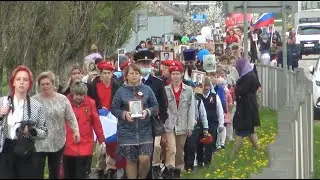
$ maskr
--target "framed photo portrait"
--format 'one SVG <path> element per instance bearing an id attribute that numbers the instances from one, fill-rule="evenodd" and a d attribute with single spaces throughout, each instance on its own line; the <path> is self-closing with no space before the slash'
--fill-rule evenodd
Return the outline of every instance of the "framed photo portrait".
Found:
<path id="1" fill-rule="evenodd" d="M 152 41 L 154 45 L 160 45 L 162 42 L 162 37 L 152 36 L 151 37 L 151 41 Z"/>
<path id="2" fill-rule="evenodd" d="M 216 72 L 216 56 L 214 55 L 204 55 L 203 62 L 203 67 L 206 72 Z"/>
<path id="3" fill-rule="evenodd" d="M 201 93 L 203 93 L 204 85 L 205 76 L 205 72 L 194 70 L 193 69 L 191 76 L 192 81 L 194 82 L 196 86 L 195 91 L 197 93 L 203 94 Z"/>
<path id="4" fill-rule="evenodd" d="M 217 43 L 213 44 L 215 45 L 215 54 L 218 56 L 220 56 L 224 54 L 224 44 L 222 43 Z"/>
<path id="5" fill-rule="evenodd" d="M 125 49 L 118 49 L 118 54 L 121 55 L 125 55 Z"/>
<path id="6" fill-rule="evenodd" d="M 180 45 L 179 48 L 179 52 L 180 54 L 183 53 L 184 50 L 189 49 L 189 46 L 185 45 Z"/>
<path id="7" fill-rule="evenodd" d="M 194 48 L 192 49 L 197 49 L 199 51 L 203 49 L 206 49 L 206 44 L 204 43 L 194 43 Z"/>
<path id="8" fill-rule="evenodd" d="M 155 45 L 157 46 L 154 46 L 154 50 L 157 51 L 162 51 L 163 50 L 163 46 L 159 45 Z"/>
<path id="9" fill-rule="evenodd" d="M 134 118 L 138 118 L 142 117 L 142 110 L 143 112 L 142 102 L 138 100 L 136 101 L 129 101 L 129 112 L 131 113 L 131 117 Z"/>
<path id="10" fill-rule="evenodd" d="M 161 51 L 160 54 L 160 59 L 161 61 L 166 60 L 173 60 L 174 58 L 174 52 L 172 51 Z"/>
<path id="11" fill-rule="evenodd" d="M 172 34 L 165 34 L 164 37 L 165 44 L 172 44 L 174 41 L 174 35 Z"/>
<path id="12" fill-rule="evenodd" d="M 252 33 L 252 37 L 253 41 L 258 41 L 258 37 L 257 33 Z"/>

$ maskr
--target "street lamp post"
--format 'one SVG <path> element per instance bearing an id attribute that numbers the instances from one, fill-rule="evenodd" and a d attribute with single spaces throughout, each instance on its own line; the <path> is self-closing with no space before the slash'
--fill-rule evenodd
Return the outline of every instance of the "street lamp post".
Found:
<path id="1" fill-rule="evenodd" d="M 248 28 L 247 13 L 247 1 L 243 1 L 243 11 L 244 23 L 243 27 L 244 37 L 244 58 L 247 59 L 248 59 L 248 39 L 247 41 L 248 37 Z"/>
<path id="2" fill-rule="evenodd" d="M 139 31 L 144 30 L 148 27 L 148 17 L 145 16 L 144 13 L 138 12 L 136 15 L 136 25 L 134 29 L 135 35 L 135 42 L 137 46 L 139 43 Z"/>
<path id="3" fill-rule="evenodd" d="M 283 41 L 282 45 L 283 57 L 283 67 L 286 71 L 288 65 L 287 62 L 287 43 L 286 39 L 287 25 L 287 16 L 286 1 L 282 1 L 282 37 Z"/>

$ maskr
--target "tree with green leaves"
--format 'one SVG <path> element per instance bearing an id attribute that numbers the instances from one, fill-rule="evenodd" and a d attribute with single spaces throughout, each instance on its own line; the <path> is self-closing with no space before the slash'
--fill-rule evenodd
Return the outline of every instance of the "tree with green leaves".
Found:
<path id="1" fill-rule="evenodd" d="M 134 14 L 141 4 L 140 1 L 123 2 L 121 1 L 75 1 L 77 2 L 65 1 L 61 2 L 55 1 L 47 1 L 37 2 L 33 1 L 19 2 L 10 1 L 6 2 L 2 1 L 0 4 L 0 74 L 3 78 L 3 71 L 5 66 L 7 74 L 6 80 L 0 81 L 0 88 L 4 85 L 1 83 L 6 81 L 13 69 L 18 65 L 23 64 L 29 66 L 35 76 L 43 71 L 50 70 L 56 74 L 60 75 L 60 80 L 64 82 L 65 75 L 70 65 L 75 63 L 82 64 L 83 58 L 87 55 L 89 47 L 94 43 L 98 44 L 99 48 L 104 50 L 104 54 L 111 54 L 115 53 L 117 49 L 121 47 L 130 39 L 132 27 L 134 27 Z"/>

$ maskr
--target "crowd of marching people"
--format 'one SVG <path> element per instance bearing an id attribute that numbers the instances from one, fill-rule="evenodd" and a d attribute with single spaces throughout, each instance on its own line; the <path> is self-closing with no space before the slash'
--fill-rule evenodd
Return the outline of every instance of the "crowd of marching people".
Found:
<path id="1" fill-rule="evenodd" d="M 224 53 L 216 57 L 218 63 L 205 65 L 200 59 L 199 49 L 187 49 L 180 53 L 183 60 L 178 57 L 160 61 L 159 52 L 154 51 L 152 41 L 141 42 L 135 52 L 103 59 L 95 45 L 91 47 L 92 53 L 85 58 L 84 66 L 74 65 L 69 72 L 64 85 L 57 86 L 55 75 L 49 71 L 40 73 L 34 82 L 32 73 L 26 66 L 18 66 L 12 73 L 9 84 L 10 96 L 0 97 L 0 178 L 44 178 L 46 160 L 50 179 L 89 178 L 94 153 L 98 160 L 99 178 L 104 179 L 126 178 L 131 179 L 165 179 L 180 178 L 183 171 L 193 172 L 195 168 L 205 168 L 211 166 L 215 152 L 223 150 L 228 142 L 235 141 L 232 153 L 233 158 L 242 145 L 244 137 L 248 137 L 256 149 L 260 149 L 254 127 L 260 126 L 257 95 L 260 85 L 254 65 L 244 58 L 241 47 L 231 32 L 225 40 L 228 45 Z M 106 137 L 100 117 L 112 114 L 117 119 L 116 134 L 114 139 Z M 190 78 L 193 70 L 198 70 L 205 74 L 202 81 L 195 82 Z M 30 92 L 35 82 L 39 88 L 38 94 L 30 96 Z M 196 91 L 199 86 L 204 87 L 202 92 Z"/>

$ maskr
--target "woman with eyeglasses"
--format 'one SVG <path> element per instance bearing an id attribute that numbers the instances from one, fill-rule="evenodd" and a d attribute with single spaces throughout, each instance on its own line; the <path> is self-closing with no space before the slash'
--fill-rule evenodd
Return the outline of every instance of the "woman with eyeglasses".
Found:
<path id="1" fill-rule="evenodd" d="M 26 66 L 18 66 L 13 72 L 9 82 L 10 94 L 11 95 L 0 98 L 0 179 L 25 179 L 34 178 L 34 169 L 32 165 L 34 158 L 34 140 L 44 140 L 47 136 L 47 129 L 42 105 L 36 100 L 28 95 L 29 91 L 32 87 L 33 82 L 32 73 Z M 33 142 L 23 145 L 20 141 L 25 137 L 26 137 Z M 29 152 L 24 155 L 19 154 L 17 149 L 24 150 L 21 152 Z"/>
<path id="2" fill-rule="evenodd" d="M 128 65 L 124 71 L 125 81 L 124 85 L 117 90 L 112 102 L 111 111 L 114 116 L 118 118 L 117 132 L 119 145 L 119 155 L 126 158 L 126 174 L 129 179 L 146 179 L 150 166 L 150 156 L 152 155 L 153 147 L 152 122 L 150 118 L 158 109 L 158 104 L 155 95 L 150 87 L 140 82 L 141 76 L 140 68 L 134 64 Z M 140 116 L 133 114 L 131 105 L 135 106 L 139 106 L 139 104 L 143 107 L 135 107 L 140 109 Z"/>

